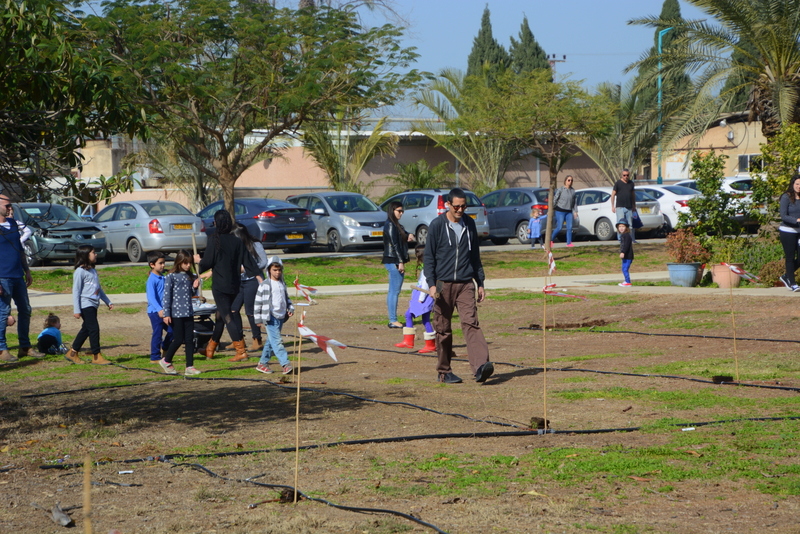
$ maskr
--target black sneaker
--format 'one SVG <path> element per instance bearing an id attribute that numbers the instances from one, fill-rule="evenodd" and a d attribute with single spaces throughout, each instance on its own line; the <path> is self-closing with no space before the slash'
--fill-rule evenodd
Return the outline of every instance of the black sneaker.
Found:
<path id="1" fill-rule="evenodd" d="M 792 290 L 792 283 L 791 285 L 785 275 L 781 275 L 779 278 L 780 281 L 784 284 L 787 289 Z"/>
<path id="2" fill-rule="evenodd" d="M 462 380 L 458 376 L 451 372 L 447 373 L 440 373 L 438 378 L 438 382 L 443 383 L 449 384 L 462 383 Z"/>
<path id="3" fill-rule="evenodd" d="M 493 374 L 494 368 L 492 362 L 488 362 L 479 367 L 479 368 L 475 375 L 476 382 L 481 383 L 487 379 Z"/>

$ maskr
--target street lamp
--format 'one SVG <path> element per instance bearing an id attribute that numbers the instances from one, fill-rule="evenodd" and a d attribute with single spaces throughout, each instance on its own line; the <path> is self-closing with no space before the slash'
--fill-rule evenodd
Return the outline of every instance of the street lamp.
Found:
<path id="1" fill-rule="evenodd" d="M 659 124 L 658 129 L 658 171 L 657 184 L 663 184 L 661 163 L 662 153 L 661 141 L 662 117 L 662 73 L 661 75 L 662 65 L 661 57 L 662 51 L 662 41 L 665 34 L 675 27 L 668 27 L 658 32 L 658 53 L 659 57 L 658 66 L 657 91 L 658 119 Z"/>

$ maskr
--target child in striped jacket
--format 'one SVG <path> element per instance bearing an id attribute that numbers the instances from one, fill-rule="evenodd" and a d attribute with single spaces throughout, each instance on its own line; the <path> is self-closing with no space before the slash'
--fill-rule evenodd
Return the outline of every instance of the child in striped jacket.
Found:
<path id="1" fill-rule="evenodd" d="M 283 266 L 281 261 L 276 255 L 268 259 L 267 277 L 259 286 L 255 297 L 254 310 L 255 323 L 264 325 L 267 334 L 260 360 L 256 368 L 257 371 L 268 374 L 273 372 L 268 364 L 273 354 L 277 357 L 284 375 L 292 373 L 293 369 L 289 361 L 288 355 L 281 338 L 281 330 L 283 323 L 294 314 L 294 307 L 289 297 L 283 274 Z"/>

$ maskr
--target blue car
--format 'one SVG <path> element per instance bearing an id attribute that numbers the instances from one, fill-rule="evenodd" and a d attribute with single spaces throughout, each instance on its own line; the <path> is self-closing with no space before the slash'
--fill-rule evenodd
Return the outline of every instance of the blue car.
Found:
<path id="1" fill-rule="evenodd" d="M 267 198 L 243 198 L 234 200 L 235 221 L 244 225 L 252 236 L 261 242 L 265 249 L 283 249 L 287 252 L 307 252 L 316 241 L 316 227 L 307 210 L 285 201 Z M 224 207 L 223 201 L 217 201 L 207 206 L 196 215 L 203 220 L 207 234 L 211 235 L 215 231 L 213 218 L 215 213 Z"/>

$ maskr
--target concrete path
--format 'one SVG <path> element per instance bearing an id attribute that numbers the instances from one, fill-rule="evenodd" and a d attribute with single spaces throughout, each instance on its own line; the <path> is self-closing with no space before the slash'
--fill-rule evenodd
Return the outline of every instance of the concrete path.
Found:
<path id="1" fill-rule="evenodd" d="M 689 288 L 673 286 L 642 286 L 620 287 L 616 284 L 622 280 L 621 273 L 590 275 L 563 275 L 551 277 L 548 281 L 557 284 L 558 288 L 577 292 L 583 290 L 590 292 L 647 294 L 658 295 L 712 295 L 729 294 L 729 289 L 709 288 Z M 527 278 L 488 279 L 485 284 L 487 291 L 502 289 L 514 289 L 530 291 L 541 291 L 546 282 L 544 277 L 531 277 Z M 388 283 L 338 286 L 316 286 L 320 295 L 338 295 L 380 293 L 385 293 L 388 288 Z M 46 308 L 72 305 L 72 294 L 51 293 L 35 291 L 29 291 L 31 305 L 35 308 Z M 734 295 L 763 296 L 770 296 L 788 298 L 800 298 L 800 293 L 793 293 L 783 287 L 775 288 L 748 288 L 733 288 Z M 146 293 L 110 295 L 112 302 L 117 305 L 146 303 Z M 632 281 L 667 281 L 669 278 L 667 270 L 647 273 L 632 273 Z M 407 288 L 414 281 L 408 280 L 404 287 Z M 211 292 L 206 292 L 209 297 Z"/>

